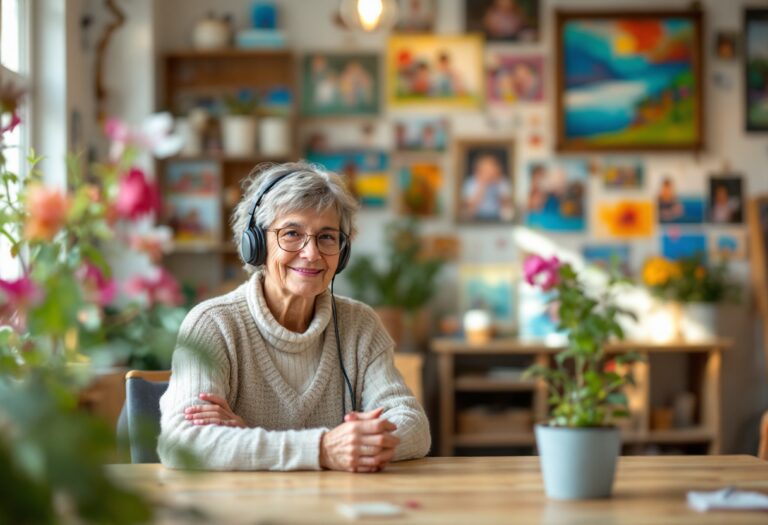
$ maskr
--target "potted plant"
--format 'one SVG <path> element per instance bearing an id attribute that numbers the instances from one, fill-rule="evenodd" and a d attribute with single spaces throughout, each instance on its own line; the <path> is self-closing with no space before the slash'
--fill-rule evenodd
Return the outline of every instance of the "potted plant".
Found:
<path id="1" fill-rule="evenodd" d="M 226 108 L 226 114 L 222 119 L 222 137 L 224 153 L 231 156 L 253 156 L 256 149 L 257 125 L 255 113 L 258 106 L 258 99 L 251 89 L 240 89 L 236 95 L 229 94 L 223 97 L 223 101 Z"/>
<path id="2" fill-rule="evenodd" d="M 635 352 L 606 357 L 605 344 L 612 339 L 623 339 L 624 333 L 618 321 L 620 316 L 635 317 L 632 313 L 617 307 L 613 299 L 614 287 L 622 278 L 611 277 L 605 292 L 596 298 L 588 292 L 571 265 L 562 263 L 555 257 L 548 259 L 533 255 L 524 262 L 525 279 L 530 284 L 553 294 L 559 321 L 559 329 L 566 332 L 567 346 L 554 356 L 554 366 L 533 365 L 526 372 L 527 377 L 541 377 L 548 387 L 549 421 L 535 426 L 536 439 L 547 496 L 556 499 L 580 499 L 608 497 L 611 493 L 616 462 L 620 451 L 620 431 L 612 424 L 615 419 L 628 416 L 627 399 L 622 387 L 633 382 L 630 364 L 640 358 Z"/>
<path id="3" fill-rule="evenodd" d="M 645 262 L 642 272 L 642 281 L 660 302 L 649 317 L 649 332 L 652 338 L 662 341 L 681 339 L 688 341 L 704 341 L 716 337 L 717 303 L 727 300 L 737 300 L 740 292 L 739 287 L 728 278 L 728 263 L 725 259 L 714 265 L 709 264 L 701 254 L 673 260 L 658 256 L 651 257 Z"/>
<path id="4" fill-rule="evenodd" d="M 444 263 L 442 259 L 424 256 L 423 245 L 417 223 L 413 218 L 390 222 L 385 228 L 386 245 L 382 264 L 377 264 L 373 255 L 357 255 L 344 273 L 352 288 L 355 297 L 375 307 L 398 347 L 422 344 L 427 336 L 429 321 L 424 307 L 433 296 L 436 290 L 436 278 Z"/>

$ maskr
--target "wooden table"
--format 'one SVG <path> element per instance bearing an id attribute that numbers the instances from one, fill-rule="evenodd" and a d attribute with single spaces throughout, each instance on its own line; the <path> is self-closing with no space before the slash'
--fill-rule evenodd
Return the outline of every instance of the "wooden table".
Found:
<path id="1" fill-rule="evenodd" d="M 264 472 L 191 473 L 166 469 L 159 465 L 112 465 L 107 468 L 115 478 L 172 507 L 191 507 L 203 512 L 210 523 L 288 524 L 343 523 L 348 521 L 336 512 L 337 503 L 384 501 L 403 506 L 404 514 L 397 518 L 378 519 L 364 518 L 363 522 L 434 524 L 467 523 L 473 525 L 496 523 L 579 524 L 587 525 L 656 524 L 664 525 L 707 524 L 768 524 L 768 512 L 717 512 L 699 513 L 688 508 L 685 497 L 688 490 L 710 491 L 730 486 L 740 489 L 768 492 L 768 463 L 751 456 L 655 456 L 651 457 L 621 457 L 613 497 L 605 500 L 570 502 L 548 500 L 544 495 L 537 457 L 430 458 L 394 464 L 377 474 L 353 474 L 327 471 L 282 473 Z M 191 514 L 162 511 L 159 523 L 192 523 Z"/>

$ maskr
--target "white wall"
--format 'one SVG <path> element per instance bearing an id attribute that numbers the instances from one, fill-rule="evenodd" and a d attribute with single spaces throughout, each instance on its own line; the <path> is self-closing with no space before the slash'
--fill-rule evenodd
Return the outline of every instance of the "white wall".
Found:
<path id="1" fill-rule="evenodd" d="M 742 68 L 740 62 L 718 62 L 713 59 L 712 40 L 716 30 L 742 31 L 742 6 L 749 4 L 746 0 L 707 0 L 702 2 L 706 15 L 705 54 L 706 60 L 707 122 L 706 151 L 698 155 L 676 154 L 644 156 L 648 172 L 671 169 L 693 186 L 700 185 L 703 191 L 706 174 L 727 165 L 744 175 L 748 195 L 768 191 L 768 142 L 765 135 L 744 133 L 743 119 Z M 111 90 L 110 109 L 130 121 L 138 121 L 153 109 L 154 61 L 157 52 L 190 47 L 190 33 L 196 21 L 209 11 L 233 14 L 239 27 L 248 26 L 250 0 L 159 0 L 122 1 L 130 22 L 114 39 L 110 53 L 109 80 Z M 768 389 L 759 328 L 748 293 L 744 303 L 727 311 L 723 333 L 736 338 L 737 346 L 724 358 L 724 423 L 726 451 L 749 451 L 756 427 L 751 419 L 768 405 Z M 546 104 L 500 112 L 450 113 L 454 135 L 516 135 L 515 117 L 538 113 L 545 121 L 547 148 L 543 156 L 552 155 L 551 144 L 553 123 L 552 100 L 553 35 L 551 30 L 554 8 L 597 8 L 634 7 L 687 8 L 690 0 L 667 0 L 650 5 L 646 0 L 551 0 L 543 2 L 541 43 L 516 49 L 542 51 L 550 68 Z M 276 2 L 280 10 L 280 24 L 287 34 L 291 48 L 301 52 L 321 49 L 345 51 L 370 50 L 385 54 L 385 36 L 356 36 L 339 31 L 332 21 L 332 14 L 339 0 L 282 0 Z M 425 231 L 456 232 L 462 241 L 462 261 L 507 262 L 517 259 L 512 227 L 455 225 L 450 216 L 453 196 L 451 184 L 446 184 L 443 196 L 446 212 L 442 218 L 424 221 Z M 395 214 L 388 212 L 366 212 L 361 215 L 355 252 L 377 252 L 383 241 L 380 223 Z M 463 31 L 464 0 L 439 0 L 435 32 L 447 34 Z M 455 302 L 455 268 L 445 271 L 438 303 L 448 310 Z M 635 271 L 646 256 L 659 251 L 657 236 L 649 240 L 632 244 Z M 547 235 L 561 247 L 577 251 L 587 237 L 583 235 Z M 543 155 L 527 151 L 520 136 L 517 151 L 518 181 L 522 178 L 527 161 Z M 387 146 L 390 136 L 387 122 L 395 113 L 385 111 L 377 122 L 377 136 Z M 748 264 L 740 263 L 733 270 L 747 283 Z M 452 176 L 450 156 L 446 156 L 444 163 L 447 182 Z M 717 85 L 712 78 L 718 74 L 725 80 Z M 523 200 L 522 185 L 518 185 L 517 198 Z M 147 28 L 152 21 L 154 34 Z"/>

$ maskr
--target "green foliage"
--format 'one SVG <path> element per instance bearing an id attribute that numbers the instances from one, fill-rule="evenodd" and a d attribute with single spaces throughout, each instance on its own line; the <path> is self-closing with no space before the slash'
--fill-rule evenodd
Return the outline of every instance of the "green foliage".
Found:
<path id="1" fill-rule="evenodd" d="M 613 298 L 614 286 L 624 279 L 612 277 L 604 294 L 598 297 L 589 295 L 570 264 L 562 264 L 557 267 L 556 294 L 553 300 L 557 306 L 559 321 L 558 329 L 566 332 L 568 340 L 566 348 L 556 354 L 553 367 L 537 365 L 531 366 L 526 372 L 526 377 L 540 377 L 547 383 L 550 412 L 549 425 L 568 427 L 592 427 L 605 425 L 616 419 L 627 415 L 627 400 L 622 390 L 626 384 L 634 384 L 630 365 L 642 357 L 634 352 L 606 357 L 605 346 L 610 339 L 624 339 L 624 332 L 618 320 L 621 316 L 635 318 L 634 314 L 617 306 Z"/>
<path id="2" fill-rule="evenodd" d="M 651 257 L 645 262 L 642 273 L 643 282 L 650 290 L 653 295 L 662 299 L 683 302 L 702 302 L 713 303 L 725 300 L 736 301 L 740 296 L 740 286 L 729 278 L 728 265 L 727 260 L 723 260 L 713 265 L 709 264 L 702 255 L 689 256 L 673 261 L 660 257 Z"/>
<path id="3" fill-rule="evenodd" d="M 398 307 L 411 312 L 418 310 L 430 300 L 436 291 L 435 280 L 445 261 L 437 258 L 426 258 L 422 257 L 423 245 L 416 220 L 404 219 L 386 225 L 385 233 L 387 242 L 383 268 L 377 264 L 372 256 L 364 255 L 355 256 L 351 264 L 344 272 L 350 283 L 355 297 L 374 306 L 383 306 Z"/>

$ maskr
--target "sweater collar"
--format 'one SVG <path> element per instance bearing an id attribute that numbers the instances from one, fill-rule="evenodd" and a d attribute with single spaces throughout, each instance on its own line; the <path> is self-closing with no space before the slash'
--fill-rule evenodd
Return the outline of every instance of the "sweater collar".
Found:
<path id="1" fill-rule="evenodd" d="M 246 284 L 245 293 L 249 310 L 261 334 L 268 344 L 278 350 L 293 353 L 299 353 L 311 347 L 317 347 L 330 321 L 332 310 L 330 292 L 326 290 L 316 297 L 314 317 L 306 331 L 302 333 L 293 332 L 281 325 L 275 318 L 267 306 L 263 285 L 264 276 L 263 272 L 255 272 Z"/>

